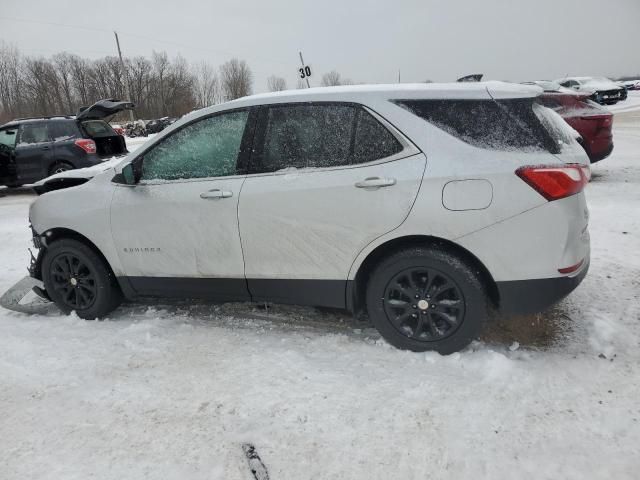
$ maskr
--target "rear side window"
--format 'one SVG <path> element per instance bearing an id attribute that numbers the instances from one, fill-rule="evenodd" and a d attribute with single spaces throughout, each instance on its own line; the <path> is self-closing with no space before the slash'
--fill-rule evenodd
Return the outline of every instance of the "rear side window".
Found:
<path id="1" fill-rule="evenodd" d="M 49 130 L 51 138 L 55 141 L 62 141 L 77 138 L 79 134 L 78 128 L 75 121 L 51 121 L 49 124 Z"/>
<path id="2" fill-rule="evenodd" d="M 413 113 L 459 139 L 471 145 L 485 149 L 529 151 L 542 150 L 554 150 L 553 142 L 533 110 L 533 101 L 529 99 L 495 101 L 491 100 L 411 100 L 397 102 Z"/>
<path id="3" fill-rule="evenodd" d="M 105 122 L 100 120 L 90 120 L 88 121 L 82 122 L 83 127 L 88 135 L 91 137 L 99 137 L 112 136 L 116 134 L 112 127 Z"/>
<path id="4" fill-rule="evenodd" d="M 309 105 L 297 105 L 295 106 L 272 107 L 268 109 L 263 154 L 263 164 L 267 171 L 274 171 L 291 167 L 299 168 L 336 166 L 349 164 L 350 158 L 351 139 L 356 109 L 352 106 L 330 105 L 325 106 Z"/>
<path id="5" fill-rule="evenodd" d="M 369 113 L 359 106 L 348 104 L 302 104 L 267 107 L 263 120 L 263 141 L 258 140 L 258 152 L 255 157 L 252 173 L 270 172 L 290 168 L 311 168 L 336 167 L 368 162 L 388 157 L 401 151 L 402 147 L 395 137 Z"/>
<path id="6" fill-rule="evenodd" d="M 20 144 L 33 144 L 49 142 L 50 140 L 46 123 L 31 123 L 27 124 L 22 124 L 20 128 Z"/>

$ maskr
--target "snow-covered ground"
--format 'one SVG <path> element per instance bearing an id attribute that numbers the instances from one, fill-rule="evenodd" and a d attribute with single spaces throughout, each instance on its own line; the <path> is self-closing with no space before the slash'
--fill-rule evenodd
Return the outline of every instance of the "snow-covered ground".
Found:
<path id="1" fill-rule="evenodd" d="M 640 91 L 629 91 L 627 99 L 614 105 L 606 106 L 608 109 L 614 113 L 621 113 L 634 111 L 638 111 L 640 108 Z"/>
<path id="2" fill-rule="evenodd" d="M 640 111 L 615 116 L 615 153 L 594 167 L 593 182 L 588 186 L 593 254 L 591 270 L 583 285 L 554 311 L 538 317 L 503 320 L 489 328 L 482 340 L 463 352 L 446 357 L 398 351 L 386 345 L 372 330 L 353 323 L 346 315 L 307 308 L 274 306 L 265 311 L 253 305 L 131 305 L 118 309 L 109 320 L 88 322 L 54 313 L 37 317 L 0 310 L 0 479 L 252 479 L 240 445 L 253 443 L 273 479 L 339 478 L 350 479 L 637 479 L 640 471 Z M 0 292 L 5 290 L 26 273 L 28 240 L 27 209 L 34 196 L 27 190 L 0 191 Z"/>

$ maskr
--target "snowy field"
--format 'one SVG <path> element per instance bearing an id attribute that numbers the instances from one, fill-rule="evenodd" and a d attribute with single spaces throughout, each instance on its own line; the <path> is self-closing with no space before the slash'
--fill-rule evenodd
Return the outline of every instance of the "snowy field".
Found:
<path id="1" fill-rule="evenodd" d="M 275 306 L 265 310 L 255 305 L 128 305 L 117 310 L 108 321 L 87 321 L 54 313 L 37 317 L 0 310 L 0 479 L 253 479 L 240 445 L 253 443 L 273 479 L 638 479 L 640 472 L 640 110 L 616 114 L 614 155 L 596 165 L 587 193 L 591 213 L 592 265 L 585 282 L 555 310 L 542 316 L 501 320 L 466 351 L 446 357 L 398 351 L 386 345 L 371 328 L 353 323 L 347 315 L 305 308 Z M 0 292 L 25 275 L 30 241 L 26 213 L 34 195 L 27 189 L 0 191 Z"/>

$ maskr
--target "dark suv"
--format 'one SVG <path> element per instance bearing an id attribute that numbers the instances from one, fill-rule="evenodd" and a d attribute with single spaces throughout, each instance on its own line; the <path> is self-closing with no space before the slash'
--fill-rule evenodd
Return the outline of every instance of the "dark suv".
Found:
<path id="1" fill-rule="evenodd" d="M 133 108 L 133 103 L 114 100 L 101 100 L 90 107 L 83 109 L 75 116 L 63 116 L 21 119 L 12 121 L 0 127 L 0 184 L 14 187 L 35 182 L 56 173 L 77 168 L 89 167 L 98 164 L 107 158 L 127 153 L 125 139 L 116 133 L 104 119 L 124 110 Z"/>

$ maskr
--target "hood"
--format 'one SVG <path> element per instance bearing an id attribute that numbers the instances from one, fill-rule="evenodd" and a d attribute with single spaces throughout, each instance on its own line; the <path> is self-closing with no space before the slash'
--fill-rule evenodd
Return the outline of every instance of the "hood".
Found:
<path id="1" fill-rule="evenodd" d="M 33 188 L 39 195 L 51 191 L 79 185 L 88 181 L 96 176 L 114 168 L 123 161 L 124 157 L 114 157 L 99 164 L 90 167 L 65 171 L 45 178 L 33 184 Z"/>
<path id="2" fill-rule="evenodd" d="M 78 120 L 101 119 L 114 115 L 122 111 L 133 109 L 135 105 L 131 102 L 114 99 L 104 99 L 106 100 L 101 100 L 88 107 L 81 107 L 76 117 Z"/>
<path id="3" fill-rule="evenodd" d="M 609 90 L 621 89 L 622 87 L 618 84 L 614 83 L 613 81 L 603 80 L 595 80 L 581 85 L 581 90 L 590 90 L 594 91 Z"/>

